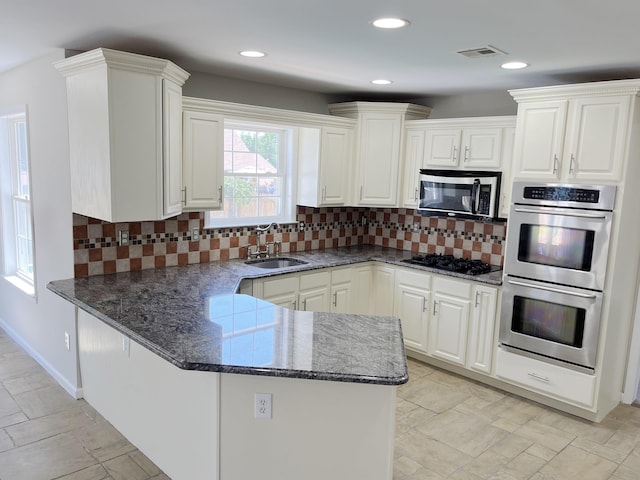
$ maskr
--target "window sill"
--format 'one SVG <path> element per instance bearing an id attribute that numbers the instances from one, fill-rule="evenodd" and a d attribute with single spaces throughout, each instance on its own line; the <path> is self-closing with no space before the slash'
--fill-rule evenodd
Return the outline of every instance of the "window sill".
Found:
<path id="1" fill-rule="evenodd" d="M 7 281 L 23 292 L 31 297 L 35 300 L 36 298 L 35 286 L 31 284 L 14 275 L 4 277 Z"/>

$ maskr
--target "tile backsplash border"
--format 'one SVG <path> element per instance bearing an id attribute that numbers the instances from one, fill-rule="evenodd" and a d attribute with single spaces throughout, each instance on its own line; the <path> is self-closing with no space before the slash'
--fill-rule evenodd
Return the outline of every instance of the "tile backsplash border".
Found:
<path id="1" fill-rule="evenodd" d="M 423 253 L 451 254 L 457 257 L 477 259 L 496 265 L 502 265 L 506 224 L 421 216 L 411 209 L 382 209 L 347 207 L 312 208 L 299 206 L 297 210 L 296 223 L 280 225 L 262 236 L 261 242 L 280 241 L 282 254 L 354 245 L 371 244 Z M 255 245 L 255 226 L 204 229 L 204 212 L 190 212 L 162 221 L 132 222 L 114 224 L 73 213 L 74 271 L 75 277 L 81 277 L 241 258 L 246 258 L 247 245 Z M 118 246 L 118 235 L 121 230 L 129 231 L 129 246 Z M 200 238 L 194 241 L 190 235 L 194 228 L 198 229 Z M 300 222 L 304 222 L 304 229 L 300 229 Z"/>

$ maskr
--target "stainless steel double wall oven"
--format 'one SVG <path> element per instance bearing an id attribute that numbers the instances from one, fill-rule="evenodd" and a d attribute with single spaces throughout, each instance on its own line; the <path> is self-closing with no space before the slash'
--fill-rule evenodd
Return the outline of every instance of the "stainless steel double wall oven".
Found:
<path id="1" fill-rule="evenodd" d="M 591 372 L 595 369 L 607 264 L 607 260 L 616 186 L 541 184 L 514 182 L 508 225 L 500 329 L 500 347 Z"/>

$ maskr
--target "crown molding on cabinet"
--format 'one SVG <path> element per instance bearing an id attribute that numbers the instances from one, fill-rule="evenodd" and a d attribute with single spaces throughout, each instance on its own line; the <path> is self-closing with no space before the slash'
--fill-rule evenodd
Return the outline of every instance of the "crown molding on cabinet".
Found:
<path id="1" fill-rule="evenodd" d="M 607 81 L 565 85 L 550 86 L 510 90 L 508 91 L 517 102 L 560 99 L 564 99 L 591 96 L 616 95 L 637 95 L 640 91 L 640 79 L 632 79 L 628 80 Z"/>
<path id="2" fill-rule="evenodd" d="M 106 64 L 113 68 L 141 73 L 147 73 L 151 75 L 156 75 L 169 80 L 180 86 L 189 78 L 190 74 L 175 64 L 168 60 L 136 54 L 103 48 L 98 48 L 55 62 L 54 65 L 64 76 L 72 75 L 80 71 L 85 71 L 90 67 L 100 68 Z"/>

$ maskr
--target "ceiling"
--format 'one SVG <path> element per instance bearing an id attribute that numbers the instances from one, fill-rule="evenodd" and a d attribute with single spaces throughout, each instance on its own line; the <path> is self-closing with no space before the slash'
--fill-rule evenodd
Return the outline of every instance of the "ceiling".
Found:
<path id="1" fill-rule="evenodd" d="M 438 96 L 587 81 L 640 77 L 640 0 L 321 0 L 112 0 L 99 2 L 87 0 L 0 0 L 0 72 L 47 53 L 54 48 L 81 50 L 104 47 L 168 58 L 190 72 L 202 72 L 324 93 L 379 98 Z M 382 30 L 371 27 L 370 20 L 391 15 L 409 20 L 411 26 L 398 30 Z M 504 55 L 469 59 L 455 52 L 491 45 L 503 51 Z M 499 68 L 503 61 L 520 60 L 531 64 L 524 70 L 509 71 Z M 258 60 L 241 57 L 237 52 L 248 49 L 267 51 L 267 56 Z M 394 81 L 390 86 L 376 86 L 369 82 L 380 77 Z"/>

